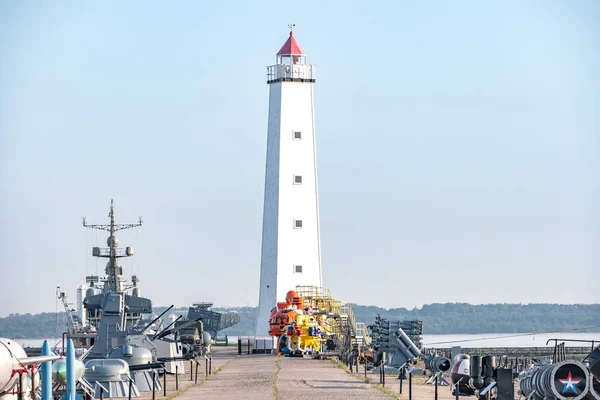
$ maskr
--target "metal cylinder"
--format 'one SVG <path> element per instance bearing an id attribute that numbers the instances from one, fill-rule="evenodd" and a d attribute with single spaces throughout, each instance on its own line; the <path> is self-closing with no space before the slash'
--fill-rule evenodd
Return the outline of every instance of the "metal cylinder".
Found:
<path id="1" fill-rule="evenodd" d="M 482 370 L 482 357 L 478 355 L 472 355 L 470 358 L 470 370 L 469 372 L 471 377 L 479 377 L 483 374 L 481 374 Z"/>
<path id="2" fill-rule="evenodd" d="M 570 360 L 546 366 L 527 372 L 520 382 L 521 393 L 527 397 L 533 394 L 533 398 L 540 400 L 547 398 L 551 398 L 563 400 L 579 400 L 584 398 L 588 394 L 591 380 L 588 372 L 585 366 L 581 362 Z"/>
<path id="3" fill-rule="evenodd" d="M 469 373 L 470 377 L 469 381 L 469 385 L 471 388 L 479 390 L 483 386 L 484 382 L 482 375 L 482 357 L 478 355 L 472 355 L 470 361 L 470 369 Z"/>
<path id="4" fill-rule="evenodd" d="M 406 334 L 401 328 L 397 329 L 396 333 L 401 341 L 406 345 L 415 358 L 420 356 L 421 355 L 421 351 L 419 349 L 414 343 Z"/>
<path id="5" fill-rule="evenodd" d="M 494 375 L 494 371 L 496 368 L 496 360 L 495 356 L 493 356 L 487 355 L 489 356 L 484 356 L 482 359 L 482 376 L 487 378 L 495 376 Z"/>
<path id="6" fill-rule="evenodd" d="M 598 380 L 600 380 L 600 347 L 599 347 L 594 350 L 588 355 L 589 369 L 592 375 Z"/>
<path id="7" fill-rule="evenodd" d="M 597 378 L 592 375 L 590 375 L 590 379 L 591 381 L 588 394 L 586 398 L 590 400 L 600 400 L 600 382 Z"/>
<path id="8" fill-rule="evenodd" d="M 433 356 L 425 358 L 425 364 L 426 368 L 434 374 L 441 372 L 447 372 L 451 366 L 451 362 L 448 358 L 440 356 Z"/>
<path id="9" fill-rule="evenodd" d="M 587 359 L 588 359 L 590 375 L 590 384 L 589 393 L 587 399 L 600 400 L 600 347 L 598 347 L 589 354 Z"/>

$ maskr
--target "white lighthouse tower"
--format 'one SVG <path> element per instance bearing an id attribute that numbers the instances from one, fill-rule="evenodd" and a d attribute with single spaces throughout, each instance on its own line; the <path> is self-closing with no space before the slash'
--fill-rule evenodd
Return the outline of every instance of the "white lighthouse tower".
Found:
<path id="1" fill-rule="evenodd" d="M 269 111 L 262 238 L 259 308 L 256 336 L 264 336 L 268 334 L 270 312 L 277 301 L 285 301 L 285 294 L 297 285 L 308 285 L 321 286 L 322 280 L 319 223 L 314 115 L 314 104 L 313 87 L 315 80 L 315 66 L 306 63 L 306 56 L 290 31 L 289 37 L 276 56 L 276 64 L 268 67 L 267 80 L 269 87 Z"/>

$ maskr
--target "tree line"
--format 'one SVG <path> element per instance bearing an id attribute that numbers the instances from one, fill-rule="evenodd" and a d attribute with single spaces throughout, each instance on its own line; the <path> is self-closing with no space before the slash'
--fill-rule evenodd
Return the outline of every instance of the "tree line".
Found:
<path id="1" fill-rule="evenodd" d="M 500 333 L 557 332 L 592 327 L 583 331 L 600 332 L 600 304 L 495 304 L 473 305 L 466 303 L 435 303 L 412 309 L 400 308 L 385 309 L 375 306 L 351 305 L 357 321 L 372 324 L 377 314 L 390 320 L 422 320 L 424 334 L 465 334 Z M 31 339 L 57 337 L 66 329 L 66 318 L 64 313 L 12 314 L 0 320 L 0 336 L 16 339 Z M 258 311 L 258 307 L 239 307 L 237 308 L 213 308 L 214 311 L 227 312 L 237 312 L 240 316 L 240 323 L 219 333 L 219 335 L 250 336 L 254 335 Z M 187 315 L 187 308 L 178 308 L 177 312 Z M 155 312 L 159 313 L 165 307 L 155 307 Z"/>

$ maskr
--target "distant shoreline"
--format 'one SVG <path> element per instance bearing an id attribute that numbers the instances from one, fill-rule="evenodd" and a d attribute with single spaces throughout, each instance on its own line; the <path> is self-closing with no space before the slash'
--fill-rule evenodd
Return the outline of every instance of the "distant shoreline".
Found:
<path id="1" fill-rule="evenodd" d="M 562 337 L 582 333 L 590 334 L 600 332 L 600 304 L 578 304 L 572 305 L 550 304 L 499 304 L 473 305 L 465 303 L 435 303 L 425 305 L 418 309 L 398 308 L 390 309 L 352 304 L 352 309 L 357 321 L 372 324 L 377 315 L 390 320 L 419 320 L 423 322 L 423 331 L 425 335 L 514 335 L 551 332 Z M 41 338 L 61 335 L 66 326 L 66 318 L 64 313 L 12 314 L 4 318 L 0 318 L 0 337 L 16 339 L 27 337 Z M 229 308 L 213 307 L 214 311 L 237 313 L 240 317 L 240 323 L 220 332 L 219 335 L 242 336 L 254 335 L 258 311 L 257 307 L 243 307 Z M 175 311 L 177 315 L 187 316 L 187 308 L 180 308 Z M 153 312 L 159 314 L 164 308 L 155 306 Z"/>

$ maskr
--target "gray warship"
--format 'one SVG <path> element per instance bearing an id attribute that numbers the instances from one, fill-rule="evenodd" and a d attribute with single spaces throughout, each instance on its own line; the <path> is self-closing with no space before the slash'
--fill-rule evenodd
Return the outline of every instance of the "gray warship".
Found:
<path id="1" fill-rule="evenodd" d="M 239 322 L 239 316 L 228 317 L 208 310 L 207 303 L 202 303 L 204 307 L 191 306 L 187 318 L 171 316 L 174 320 L 167 325 L 165 315 L 173 308 L 173 304 L 158 316 L 147 318 L 153 312 L 152 301 L 140 295 L 140 281 L 136 275 L 132 275 L 130 284 L 122 277 L 123 269 L 119 263 L 119 259 L 134 256 L 133 247 L 120 248 L 116 232 L 141 226 L 143 222 L 141 216 L 136 223 L 121 224 L 115 223 L 114 201 L 110 200 L 109 224 L 88 224 L 84 217 L 82 223 L 85 228 L 107 231 L 107 248 L 92 247 L 92 256 L 107 259 L 104 277 L 86 275 L 86 281 L 89 285 L 82 301 L 84 312 L 78 317 L 73 314 L 65 293 L 59 290 L 58 296 L 63 303 L 68 319 L 68 329 L 63 334 L 62 354 L 67 340 L 72 340 L 79 354 L 79 360 L 85 362 L 85 375 L 79 381 L 80 386 L 90 395 L 98 397 L 101 391 L 108 397 L 125 397 L 130 377 L 134 383 L 132 394 L 135 398 L 139 392 L 151 390 L 153 386 L 160 391 L 161 384 L 158 374 L 149 373 L 154 370 L 171 374 L 186 374 L 184 361 L 203 355 L 210 349 L 210 334 L 203 329 L 203 319 L 207 321 L 210 330 L 214 332 Z"/>
<path id="2" fill-rule="evenodd" d="M 80 361 L 85 362 L 85 374 L 79 381 L 80 387 L 93 396 L 98 397 L 101 393 L 108 397 L 122 397 L 127 395 L 130 377 L 133 381 L 132 396 L 136 397 L 140 391 L 150 391 L 153 386 L 160 391 L 161 383 L 158 375 L 149 372 L 156 369 L 162 372 L 174 374 L 185 374 L 184 360 L 194 358 L 201 352 L 202 346 L 190 349 L 184 353 L 184 346 L 178 338 L 178 331 L 193 326 L 202 329 L 201 321 L 195 319 L 174 327 L 173 324 L 164 327 L 158 321 L 172 306 L 159 316 L 149 321 L 143 317 L 153 312 L 151 299 L 140 296 L 139 279 L 133 274 L 130 285 L 122 276 L 123 270 L 119 263 L 119 259 L 133 256 L 134 252 L 132 247 L 120 248 L 116 232 L 143 225 L 141 216 L 137 223 L 119 224 L 115 223 L 114 203 L 111 199 L 108 224 L 90 224 L 83 218 L 83 227 L 108 231 L 107 248 L 93 247 L 92 256 L 107 259 L 105 277 L 87 276 L 86 281 L 90 286 L 86 291 L 83 306 L 85 310 L 85 318 L 74 318 L 63 291 L 59 293 L 68 316 L 69 324 L 68 331 L 63 333 L 63 353 L 66 341 L 71 339 L 79 351 Z"/>

